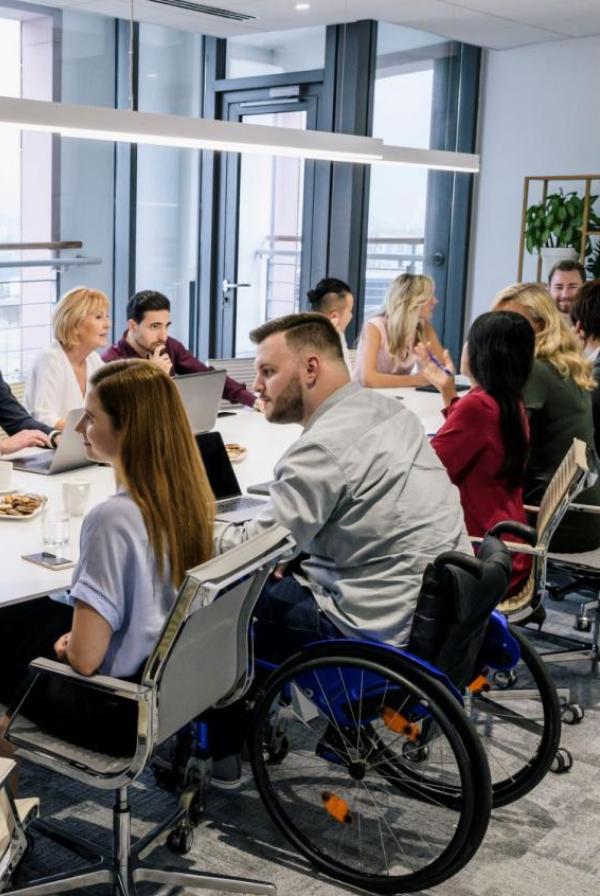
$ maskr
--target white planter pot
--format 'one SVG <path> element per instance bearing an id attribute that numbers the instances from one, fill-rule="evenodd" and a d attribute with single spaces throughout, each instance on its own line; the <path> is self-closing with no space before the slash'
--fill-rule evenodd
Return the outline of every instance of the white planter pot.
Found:
<path id="1" fill-rule="evenodd" d="M 577 261 L 579 258 L 579 254 L 576 249 L 567 247 L 559 247 L 555 248 L 545 248 L 540 250 L 540 254 L 542 259 L 542 280 L 547 283 L 551 268 L 558 262 L 565 260 Z"/>

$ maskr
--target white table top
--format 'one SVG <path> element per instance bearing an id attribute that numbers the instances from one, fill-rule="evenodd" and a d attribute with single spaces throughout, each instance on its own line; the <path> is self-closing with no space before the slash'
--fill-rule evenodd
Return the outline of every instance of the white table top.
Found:
<path id="1" fill-rule="evenodd" d="M 41 519 L 39 515 L 35 519 L 15 522 L 0 518 L 0 533 L 3 569 L 0 578 L 0 603 L 14 602 L 59 591 L 70 585 L 73 570 L 50 570 L 22 559 L 22 555 L 42 551 Z M 246 458 L 233 466 L 243 491 L 251 484 L 271 480 L 276 462 L 284 452 L 299 436 L 302 428 L 298 425 L 270 425 L 262 415 L 244 408 L 235 411 L 234 415 L 218 418 L 216 428 L 221 432 L 225 442 L 234 442 L 248 447 Z M 62 506 L 62 483 L 74 479 L 87 480 L 92 484 L 88 509 L 103 500 L 115 491 L 113 470 L 107 467 L 91 466 L 63 474 L 49 476 L 13 471 L 11 488 L 45 495 L 56 506 Z M 418 392 L 413 389 L 386 389 L 378 391 L 391 396 L 400 396 L 407 407 L 419 416 L 427 433 L 435 432 L 442 422 L 440 395 Z M 64 551 L 65 556 L 76 562 L 79 555 L 79 537 L 82 519 L 73 517 L 70 526 L 70 540 Z M 34 453 L 30 449 L 20 454 Z"/>

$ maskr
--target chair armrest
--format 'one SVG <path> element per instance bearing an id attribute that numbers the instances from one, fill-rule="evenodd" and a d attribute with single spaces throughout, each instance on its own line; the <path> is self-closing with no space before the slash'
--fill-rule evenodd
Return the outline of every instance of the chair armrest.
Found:
<path id="1" fill-rule="evenodd" d="M 534 547 L 537 543 L 538 539 L 536 530 L 531 526 L 515 521 L 506 520 L 508 521 L 502 521 L 496 524 L 490 529 L 488 534 L 497 537 L 506 534 L 516 536 L 522 539 L 529 546 Z"/>
<path id="2" fill-rule="evenodd" d="M 519 542 L 511 542 L 503 540 L 503 543 L 510 553 L 520 553 L 532 556 L 543 556 L 544 551 L 536 546 L 531 546 L 525 543 Z M 483 537 L 473 536 L 468 536 L 473 544 L 480 544 L 484 541 Z"/>
<path id="3" fill-rule="evenodd" d="M 136 700 L 141 698 L 150 690 L 147 686 L 104 675 L 83 676 L 67 664 L 50 659 L 40 657 L 32 661 L 29 667 L 30 671 L 37 671 L 47 674 L 69 679 L 107 693 Z"/>
<path id="4" fill-rule="evenodd" d="M 573 503 L 568 505 L 568 511 L 582 512 L 599 515 L 600 513 L 600 507 L 598 506 Z"/>

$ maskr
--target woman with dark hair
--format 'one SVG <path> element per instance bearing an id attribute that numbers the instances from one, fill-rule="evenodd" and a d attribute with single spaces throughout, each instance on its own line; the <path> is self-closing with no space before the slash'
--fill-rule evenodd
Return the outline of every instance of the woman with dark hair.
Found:
<path id="1" fill-rule="evenodd" d="M 473 322 L 467 341 L 468 364 L 474 387 L 459 402 L 452 376 L 432 361 L 425 346 L 415 346 L 422 373 L 441 393 L 444 403 L 445 423 L 433 438 L 431 443 L 447 470 L 452 481 L 459 489 L 467 530 L 471 536 L 481 536 L 496 523 L 504 520 L 527 521 L 523 503 L 523 482 L 528 453 L 529 429 L 521 394 L 531 372 L 534 349 L 534 331 L 524 317 L 512 312 L 484 313 Z M 527 555 L 518 554 L 513 556 L 513 574 L 509 595 L 514 595 L 526 584 L 531 564 Z M 444 366 L 450 368 L 451 361 L 446 352 Z"/>

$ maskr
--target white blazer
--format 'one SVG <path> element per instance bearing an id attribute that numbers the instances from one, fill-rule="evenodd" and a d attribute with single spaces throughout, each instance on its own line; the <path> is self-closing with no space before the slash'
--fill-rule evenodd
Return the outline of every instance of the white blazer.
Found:
<path id="1" fill-rule="evenodd" d="M 59 343 L 54 342 L 51 347 L 38 355 L 26 383 L 24 404 L 32 416 L 51 427 L 60 419 L 64 419 L 69 410 L 83 407 L 84 400 L 72 366 L 65 352 Z M 104 363 L 97 352 L 93 351 L 86 357 L 87 380 Z"/>

